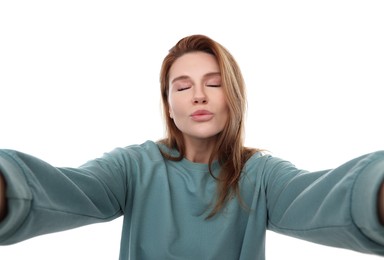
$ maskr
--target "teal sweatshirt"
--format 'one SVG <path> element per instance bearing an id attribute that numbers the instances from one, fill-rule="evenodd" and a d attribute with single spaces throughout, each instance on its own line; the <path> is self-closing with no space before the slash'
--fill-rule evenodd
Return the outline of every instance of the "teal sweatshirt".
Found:
<path id="1" fill-rule="evenodd" d="M 210 174 L 207 164 L 194 163 L 185 159 L 177 162 L 165 159 L 160 152 L 160 146 L 154 142 L 148 141 L 142 144 L 116 149 L 77 168 L 58 168 L 29 155 L 11 150 L 0 150 L 0 169 L 7 182 L 8 215 L 0 224 L 0 243 L 4 245 L 18 242 L 36 236 L 109 220 L 124 216 L 120 255 L 120 260 L 135 259 L 141 260 L 152 259 L 216 259 L 265 260 L 265 243 L 266 229 L 321 244 L 350 249 L 366 253 L 384 255 L 384 228 L 379 223 L 377 211 L 377 194 L 384 177 L 384 152 L 371 153 L 352 160 L 335 169 L 313 172 L 298 169 L 291 163 L 270 155 L 257 153 L 248 160 L 244 168 L 240 182 L 240 193 L 246 207 L 242 207 L 236 198 L 231 199 L 223 210 L 212 218 L 206 219 L 216 195 L 216 182 Z M 213 162 L 213 175 L 218 174 L 220 167 L 219 162 Z"/>

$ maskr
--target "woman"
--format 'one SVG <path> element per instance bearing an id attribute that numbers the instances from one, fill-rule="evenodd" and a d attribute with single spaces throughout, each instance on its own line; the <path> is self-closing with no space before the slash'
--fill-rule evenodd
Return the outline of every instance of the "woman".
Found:
<path id="1" fill-rule="evenodd" d="M 377 152 L 356 158 L 335 169 L 310 173 L 297 168 L 289 162 L 267 155 L 256 149 L 244 148 L 243 143 L 243 119 L 245 107 L 245 95 L 243 78 L 235 60 L 223 46 L 203 35 L 193 35 L 182 39 L 173 47 L 165 58 L 161 70 L 161 92 L 167 131 L 166 138 L 156 143 L 151 141 L 115 150 L 78 168 L 56 168 L 36 158 L 16 151 L 6 150 L 0 151 L 1 192 L 4 196 L 5 184 L 7 202 L 3 199 L 1 209 L 4 217 L 0 225 L 0 243 L 9 244 L 42 234 L 63 230 L 97 222 L 107 221 L 125 215 L 121 243 L 120 259 L 265 259 L 265 234 L 267 229 L 322 244 L 350 249 L 367 253 L 384 255 L 384 230 L 380 222 L 378 208 L 382 210 L 382 194 L 378 197 L 384 174 L 384 152 Z"/>

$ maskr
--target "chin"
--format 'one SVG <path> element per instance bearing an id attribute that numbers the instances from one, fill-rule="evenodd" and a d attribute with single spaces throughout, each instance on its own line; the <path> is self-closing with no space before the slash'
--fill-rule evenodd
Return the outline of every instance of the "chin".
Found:
<path id="1" fill-rule="evenodd" d="M 221 131 L 217 132 L 216 131 L 214 132 L 196 133 L 191 133 L 186 135 L 194 139 L 207 140 L 212 139 L 216 139 L 218 135 Z"/>

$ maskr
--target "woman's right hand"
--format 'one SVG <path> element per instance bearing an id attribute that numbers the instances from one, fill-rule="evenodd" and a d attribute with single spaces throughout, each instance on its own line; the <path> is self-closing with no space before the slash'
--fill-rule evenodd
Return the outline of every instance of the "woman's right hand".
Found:
<path id="1" fill-rule="evenodd" d="M 6 213 L 7 206 L 6 205 L 6 193 L 5 195 L 6 184 L 1 172 L 0 173 L 0 221 L 5 217 Z"/>

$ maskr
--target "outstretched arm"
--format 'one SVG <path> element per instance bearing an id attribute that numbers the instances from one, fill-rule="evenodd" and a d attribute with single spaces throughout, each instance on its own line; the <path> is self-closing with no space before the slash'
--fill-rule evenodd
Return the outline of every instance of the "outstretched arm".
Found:
<path id="1" fill-rule="evenodd" d="M 0 221 L 5 217 L 6 213 L 6 206 L 5 189 L 5 181 L 0 171 Z"/>

